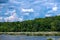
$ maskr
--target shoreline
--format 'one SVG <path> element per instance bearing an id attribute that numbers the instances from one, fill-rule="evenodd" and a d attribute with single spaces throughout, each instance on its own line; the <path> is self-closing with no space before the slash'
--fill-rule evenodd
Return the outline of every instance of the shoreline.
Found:
<path id="1" fill-rule="evenodd" d="M 0 32 L 0 35 L 4 35 L 2 34 L 7 35 L 21 35 L 32 36 L 60 36 L 60 32 Z"/>

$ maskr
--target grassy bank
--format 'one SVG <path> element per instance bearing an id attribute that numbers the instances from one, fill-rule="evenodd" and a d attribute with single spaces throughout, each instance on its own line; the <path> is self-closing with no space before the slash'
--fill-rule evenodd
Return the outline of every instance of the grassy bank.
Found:
<path id="1" fill-rule="evenodd" d="M 7 35 L 21 35 L 32 36 L 60 36 L 60 32 L 0 32 L 0 35 L 4 34 Z"/>

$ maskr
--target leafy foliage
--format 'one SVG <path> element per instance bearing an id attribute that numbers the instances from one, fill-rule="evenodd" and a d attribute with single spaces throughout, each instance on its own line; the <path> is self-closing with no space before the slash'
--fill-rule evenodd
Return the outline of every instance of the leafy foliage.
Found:
<path id="1" fill-rule="evenodd" d="M 29 20 L 21 22 L 0 22 L 0 32 L 33 32 L 46 31 L 60 31 L 60 16 L 54 16 L 56 17 L 51 17 L 41 18 L 37 18 L 33 20 Z"/>

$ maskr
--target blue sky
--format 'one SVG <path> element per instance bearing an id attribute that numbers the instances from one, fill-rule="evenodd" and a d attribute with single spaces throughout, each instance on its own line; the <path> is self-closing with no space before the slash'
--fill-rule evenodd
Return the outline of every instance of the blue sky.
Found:
<path id="1" fill-rule="evenodd" d="M 11 22 L 18 21 L 31 20 L 37 18 L 41 18 L 53 16 L 60 15 L 60 0 L 0 0 L 0 22 L 8 22 L 6 21 Z"/>

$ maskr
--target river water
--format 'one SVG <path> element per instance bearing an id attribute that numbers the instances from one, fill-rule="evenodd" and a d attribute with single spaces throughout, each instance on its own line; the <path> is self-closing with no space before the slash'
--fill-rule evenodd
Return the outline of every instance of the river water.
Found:
<path id="1" fill-rule="evenodd" d="M 60 36 L 27 36 L 15 35 L 0 35 L 0 40 L 47 40 L 47 38 L 52 38 L 54 40 L 60 40 Z"/>

